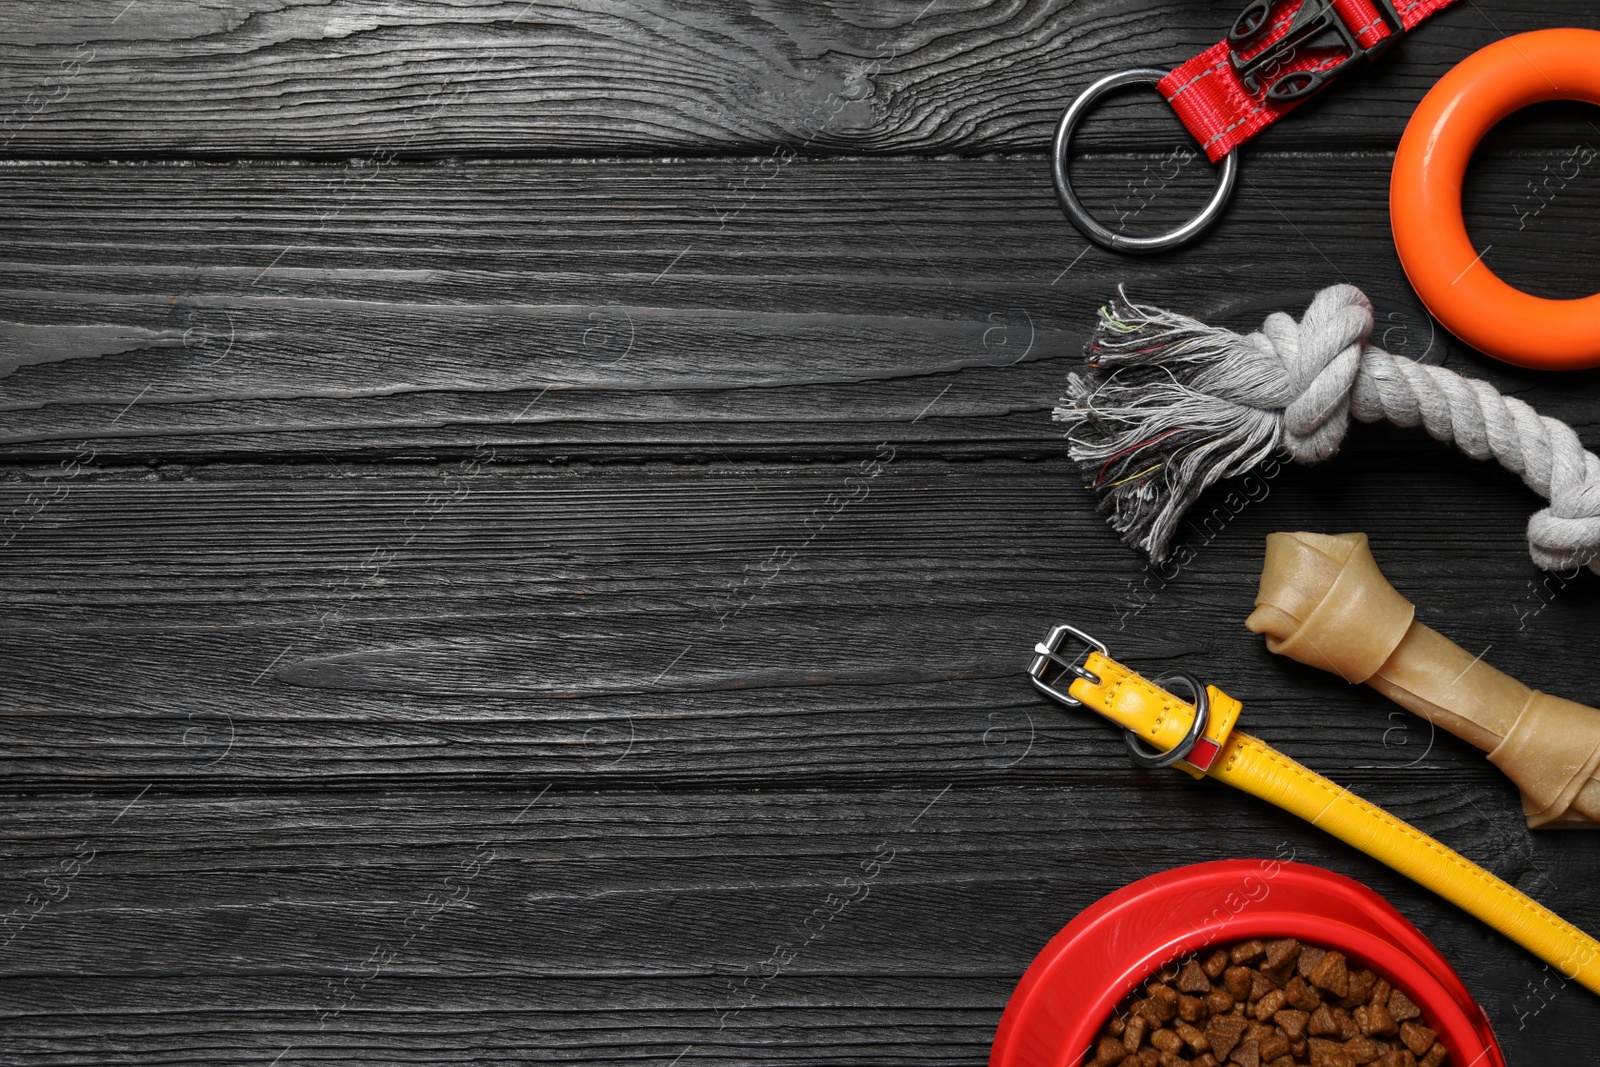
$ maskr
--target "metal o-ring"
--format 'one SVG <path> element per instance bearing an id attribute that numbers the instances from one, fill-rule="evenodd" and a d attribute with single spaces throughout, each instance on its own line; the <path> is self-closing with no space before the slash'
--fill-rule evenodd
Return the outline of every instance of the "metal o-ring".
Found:
<path id="1" fill-rule="evenodd" d="M 1130 760 L 1138 766 L 1153 769 L 1169 767 L 1187 757 L 1207 728 L 1209 717 L 1209 698 L 1205 685 L 1188 672 L 1175 671 L 1150 679 L 1157 687 L 1166 688 L 1172 683 L 1179 683 L 1189 688 L 1195 713 L 1190 730 L 1178 744 L 1166 752 L 1158 752 L 1146 747 L 1132 730 L 1127 730 L 1124 737 Z"/>
<path id="2" fill-rule="evenodd" d="M 1086 237 L 1106 248 L 1127 253 L 1151 253 L 1179 247 L 1194 239 L 1219 217 L 1231 196 L 1238 173 L 1237 153 L 1231 152 L 1221 161 L 1219 183 L 1210 201 L 1193 219 L 1166 233 L 1149 237 L 1132 237 L 1116 233 L 1093 218 L 1077 198 L 1070 184 L 1067 161 L 1071 138 L 1086 114 L 1102 95 L 1121 87 L 1136 84 L 1156 84 L 1166 77 L 1167 72 L 1149 68 L 1132 68 L 1103 77 L 1089 86 L 1069 106 L 1058 125 L 1053 146 L 1053 172 L 1056 188 L 1067 216 Z"/>

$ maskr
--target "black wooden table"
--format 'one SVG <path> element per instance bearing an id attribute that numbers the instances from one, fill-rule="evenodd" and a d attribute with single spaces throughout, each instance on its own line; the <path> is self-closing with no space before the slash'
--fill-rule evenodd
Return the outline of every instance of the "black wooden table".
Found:
<path id="1" fill-rule="evenodd" d="M 1388 162 L 1410 110 L 1445 69 L 1506 32 L 1597 22 L 1589 4 L 1462 3 L 1246 149 L 1238 198 L 1218 228 L 1188 251 L 1138 260 L 1092 248 L 1061 218 L 1043 154 L 1064 101 L 1095 76 L 1129 65 L 1170 65 L 1221 37 L 1236 3 L 656 3 L 11 1 L 0 7 L 1 337 L 0 762 L 0 1061 L 9 1064 L 609 1063 L 982 1064 L 1005 999 L 1032 956 L 1076 911 L 1144 873 L 1205 859 L 1293 853 L 1376 887 L 1443 948 L 1487 1010 L 1515 1065 L 1593 1062 L 1600 1001 L 1449 905 L 1289 816 L 1214 784 L 1129 768 L 1114 729 L 1038 698 L 1020 668 L 1052 622 L 1077 621 L 1133 664 L 1195 671 L 1246 700 L 1253 732 L 1438 836 L 1590 930 L 1600 930 L 1600 836 L 1526 831 L 1513 790 L 1477 752 L 1360 689 L 1275 657 L 1244 629 L 1267 532 L 1363 530 L 1423 619 L 1532 685 L 1591 702 L 1600 697 L 1600 594 L 1592 577 L 1546 578 L 1528 562 L 1522 527 L 1538 502 L 1511 476 L 1404 429 L 1357 426 L 1336 461 L 1284 472 L 1242 509 L 1208 496 L 1181 536 L 1193 560 L 1158 577 L 1099 521 L 1050 415 L 1097 308 L 1114 290 L 1243 329 L 1341 279 L 1375 296 L 1385 345 L 1485 378 L 1599 439 L 1600 378 L 1520 372 L 1434 332 L 1403 280 L 1387 230 Z M 1597 126 L 1592 108 L 1548 105 L 1513 118 L 1481 150 L 1466 198 L 1474 237 L 1507 279 L 1551 296 L 1590 292 L 1600 191 Z M 1096 211 L 1145 232 L 1188 214 L 1211 186 L 1156 97 L 1114 100 L 1085 130 L 1080 170 Z"/>

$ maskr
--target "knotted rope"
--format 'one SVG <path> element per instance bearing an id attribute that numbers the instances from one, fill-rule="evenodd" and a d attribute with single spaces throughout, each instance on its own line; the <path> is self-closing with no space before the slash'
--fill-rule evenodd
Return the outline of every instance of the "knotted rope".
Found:
<path id="1" fill-rule="evenodd" d="M 1373 324 L 1370 301 L 1352 285 L 1336 285 L 1319 292 L 1298 324 L 1284 312 L 1269 315 L 1260 332 L 1243 336 L 1124 298 L 1105 308 L 1088 350 L 1091 372 L 1070 377 L 1067 394 L 1053 416 L 1069 425 L 1070 453 L 1084 468 L 1114 529 L 1158 562 L 1166 557 L 1181 517 L 1205 489 L 1221 479 L 1245 473 L 1280 451 L 1299 462 L 1312 464 L 1337 452 L 1351 420 L 1418 426 L 1476 459 L 1493 458 L 1551 503 L 1532 517 L 1527 528 L 1532 558 L 1543 569 L 1561 569 L 1584 565 L 1600 574 L 1600 458 L 1586 450 L 1571 427 L 1478 380 L 1395 356 L 1367 343 Z"/>

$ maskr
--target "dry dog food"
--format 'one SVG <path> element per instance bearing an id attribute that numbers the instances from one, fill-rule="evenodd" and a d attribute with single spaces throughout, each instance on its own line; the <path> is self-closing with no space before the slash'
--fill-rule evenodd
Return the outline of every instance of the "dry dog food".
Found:
<path id="1" fill-rule="evenodd" d="M 1351 967 L 1341 953 L 1286 939 L 1266 941 L 1255 939 L 1204 951 L 1186 961 L 1166 967 L 1120 1005 L 1100 1033 L 1085 1062 L 1087 1067 L 1295 1067 L 1439 1067 L 1448 1063 L 1448 1053 L 1407 995 L 1367 969 Z"/>

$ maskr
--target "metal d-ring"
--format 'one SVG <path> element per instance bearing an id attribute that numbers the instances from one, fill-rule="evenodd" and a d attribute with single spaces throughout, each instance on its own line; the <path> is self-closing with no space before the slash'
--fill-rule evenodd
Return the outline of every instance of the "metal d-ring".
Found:
<path id="1" fill-rule="evenodd" d="M 1207 727 L 1209 716 L 1209 697 L 1204 684 L 1187 672 L 1173 671 L 1151 679 L 1153 685 L 1165 689 L 1172 683 L 1179 683 L 1188 688 L 1195 711 L 1194 720 L 1187 734 L 1176 746 L 1165 752 L 1159 752 L 1146 747 L 1132 730 L 1126 730 L 1124 737 L 1130 760 L 1138 766 L 1153 769 L 1169 767 L 1188 756 Z"/>
<path id="2" fill-rule="evenodd" d="M 1114 232 L 1093 218 L 1077 198 L 1070 184 L 1067 160 L 1072 135 L 1087 113 L 1104 94 L 1127 85 L 1159 83 L 1169 72 L 1146 68 L 1132 68 L 1103 77 L 1084 90 L 1069 106 L 1058 125 L 1053 146 L 1053 169 L 1054 181 L 1065 212 L 1076 227 L 1088 238 L 1106 248 L 1127 253 L 1152 253 L 1182 246 L 1196 237 L 1219 217 L 1231 196 L 1238 173 L 1238 154 L 1232 151 L 1222 159 L 1218 185 L 1210 201 L 1193 219 L 1166 233 L 1149 237 L 1131 237 Z"/>

